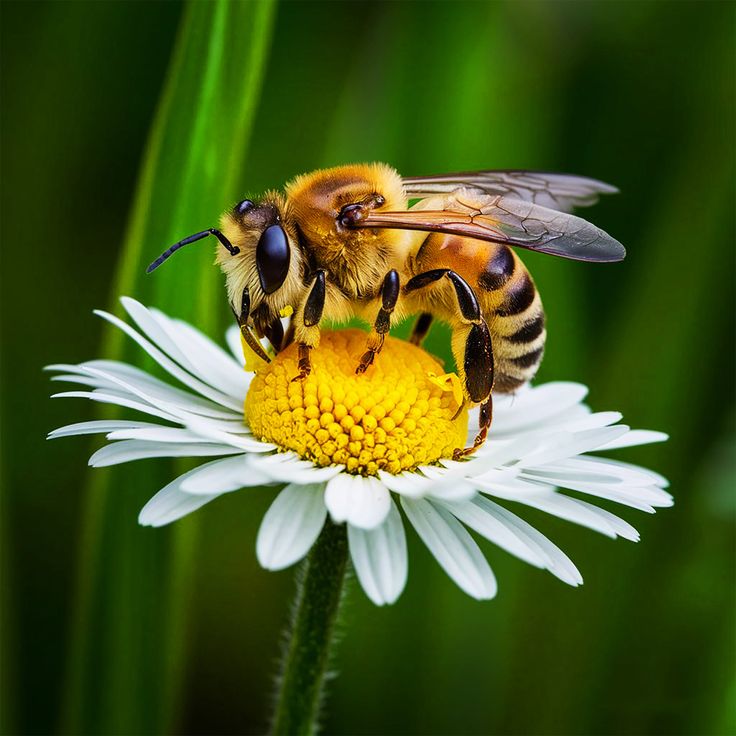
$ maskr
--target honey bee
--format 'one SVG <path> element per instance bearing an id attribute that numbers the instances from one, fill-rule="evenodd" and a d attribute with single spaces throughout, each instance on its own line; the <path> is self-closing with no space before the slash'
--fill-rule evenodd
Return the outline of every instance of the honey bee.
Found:
<path id="1" fill-rule="evenodd" d="M 485 441 L 492 418 L 492 392 L 511 393 L 534 377 L 542 358 L 546 336 L 544 310 L 532 277 L 512 246 L 576 260 L 606 262 L 622 261 L 626 253 L 621 243 L 590 223 L 569 213 L 573 207 L 595 204 L 600 194 L 617 192 L 615 188 L 595 180 L 577 176 L 523 171 L 488 171 L 404 178 L 386 164 L 345 165 L 298 176 L 286 185 L 284 192 L 268 191 L 259 201 L 243 200 L 222 215 L 219 229 L 208 229 L 174 244 L 148 267 L 149 273 L 182 246 L 213 234 L 220 241 L 217 260 L 226 277 L 228 298 L 245 340 L 263 360 L 270 360 L 257 338 L 266 336 L 277 352 L 295 340 L 298 345 L 298 382 L 310 374 L 310 350 L 319 344 L 321 320 L 340 322 L 355 316 L 371 325 L 363 354 L 356 357 L 356 373 L 364 373 L 377 358 L 391 326 L 411 315 L 418 315 L 410 341 L 419 345 L 436 317 L 452 327 L 452 349 L 466 402 L 480 405 L 478 434 L 472 446 L 456 450 L 456 459 L 472 452 Z M 286 308 L 293 308 L 293 318 L 285 335 L 280 317 Z"/>

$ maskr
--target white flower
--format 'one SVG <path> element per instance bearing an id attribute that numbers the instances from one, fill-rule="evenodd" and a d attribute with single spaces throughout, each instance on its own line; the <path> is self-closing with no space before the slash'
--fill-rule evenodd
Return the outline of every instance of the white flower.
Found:
<path id="1" fill-rule="evenodd" d="M 592 412 L 583 402 L 588 389 L 576 383 L 557 382 L 524 389 L 512 397 L 496 396 L 490 440 L 475 454 L 462 463 L 448 460 L 395 475 L 380 470 L 377 476 L 352 475 L 342 466 L 321 467 L 254 437 L 245 422 L 243 406 L 253 374 L 244 370 L 238 329 L 232 327 L 226 335 L 232 356 L 194 328 L 126 297 L 122 303 L 140 331 L 105 312 L 95 312 L 134 339 L 161 367 L 186 388 L 175 387 L 131 365 L 117 361 L 97 360 L 75 365 L 53 365 L 48 368 L 61 373 L 52 379 L 80 384 L 80 390 L 58 393 L 54 397 L 81 397 L 134 409 L 154 420 L 99 420 L 70 425 L 51 432 L 49 438 L 101 433 L 111 442 L 92 455 L 88 464 L 97 468 L 150 457 L 217 457 L 173 480 L 148 502 L 138 516 L 142 525 L 160 526 L 173 522 L 228 492 L 255 486 L 283 486 L 263 519 L 255 546 L 260 565 L 276 571 L 303 559 L 318 536 L 329 513 L 334 522 L 347 524 L 350 553 L 357 576 L 370 599 L 378 605 L 395 602 L 405 586 L 408 568 L 403 514 L 445 571 L 466 593 L 480 600 L 496 595 L 496 578 L 468 528 L 531 565 L 545 569 L 573 587 L 583 582 L 573 562 L 550 540 L 500 503 L 511 501 L 546 512 L 609 536 L 638 541 L 638 532 L 625 520 L 588 502 L 559 492 L 562 488 L 648 512 L 673 504 L 665 478 L 653 471 L 616 460 L 586 454 L 665 440 L 666 434 L 621 426 L 619 412 Z"/>

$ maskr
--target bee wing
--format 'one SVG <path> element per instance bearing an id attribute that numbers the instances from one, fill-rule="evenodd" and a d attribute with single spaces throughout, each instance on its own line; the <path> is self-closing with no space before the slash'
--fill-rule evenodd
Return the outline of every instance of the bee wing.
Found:
<path id="1" fill-rule="evenodd" d="M 439 194 L 446 194 L 462 188 L 471 188 L 490 195 L 508 196 L 559 211 L 568 212 L 575 207 L 590 206 L 597 202 L 600 194 L 609 194 L 619 192 L 615 187 L 597 180 L 575 175 L 515 170 L 489 170 L 474 172 L 463 172 L 443 175 L 403 178 L 405 190 L 410 198 L 422 198 Z"/>
<path id="2" fill-rule="evenodd" d="M 356 227 L 364 227 L 415 230 L 446 233 L 528 249 L 575 260 L 606 262 L 622 261 L 625 256 L 624 246 L 602 230 L 581 218 L 532 203 L 510 197 L 481 195 L 474 191 L 463 190 L 444 197 L 436 197 L 426 203 L 431 209 L 416 209 L 392 212 L 364 211 L 350 225 Z"/>

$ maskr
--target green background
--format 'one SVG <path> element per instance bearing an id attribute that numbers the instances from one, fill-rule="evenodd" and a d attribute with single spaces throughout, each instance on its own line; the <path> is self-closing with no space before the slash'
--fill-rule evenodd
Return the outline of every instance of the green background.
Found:
<path id="1" fill-rule="evenodd" d="M 43 364 L 111 355 L 142 360 L 90 314 L 125 293 L 168 310 L 217 336 L 229 322 L 220 276 L 211 266 L 211 248 L 193 248 L 150 278 L 142 270 L 168 243 L 211 224 L 229 203 L 322 165 L 383 159 L 408 175 L 478 168 L 535 168 L 587 174 L 616 184 L 623 191 L 590 211 L 589 217 L 628 246 L 628 259 L 621 265 L 596 266 L 525 254 L 544 297 L 549 323 L 548 351 L 539 377 L 589 383 L 594 408 L 621 410 L 632 425 L 670 432 L 669 443 L 621 453 L 668 475 L 677 505 L 652 517 L 623 510 L 642 533 L 642 543 L 615 542 L 525 509 L 522 514 L 564 548 L 579 565 L 587 584 L 575 590 L 481 542 L 500 580 L 497 600 L 478 604 L 457 589 L 411 534 L 409 584 L 396 606 L 378 610 L 354 585 L 324 723 L 327 733 L 518 734 L 734 734 L 734 719 L 734 181 L 734 3 L 697 2 L 324 2 L 264 2 L 238 3 L 2 2 L 2 477 L 2 728 L 8 734 L 260 733 L 267 727 L 279 639 L 293 589 L 293 572 L 267 573 L 254 560 L 255 533 L 273 492 L 256 490 L 230 495 L 166 530 L 138 528 L 137 511 L 183 465 L 162 460 L 89 471 L 85 459 L 100 442 L 83 437 L 46 443 L 48 429 L 100 415 L 92 403 L 54 401 Z M 447 354 L 446 332 L 435 330 L 429 344 L 434 353 Z"/>

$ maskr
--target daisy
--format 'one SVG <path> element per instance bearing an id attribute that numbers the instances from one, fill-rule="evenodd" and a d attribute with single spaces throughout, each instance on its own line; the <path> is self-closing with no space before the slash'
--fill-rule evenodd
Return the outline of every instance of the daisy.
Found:
<path id="1" fill-rule="evenodd" d="M 619 412 L 593 412 L 583 403 L 588 389 L 577 383 L 555 382 L 522 389 L 513 396 L 495 396 L 493 425 L 487 443 L 466 460 L 452 461 L 452 450 L 471 442 L 478 422 L 474 411 L 459 410 L 456 376 L 444 375 L 438 362 L 416 345 L 389 338 L 375 366 L 362 376 L 354 375 L 355 359 L 364 346 L 365 334 L 355 329 L 323 333 L 320 348 L 313 351 L 313 372 L 303 383 L 291 381 L 297 372 L 295 351 L 290 347 L 271 360 L 245 369 L 239 332 L 234 326 L 226 334 L 229 353 L 193 327 L 127 297 L 121 303 L 138 329 L 102 310 L 95 313 L 122 330 L 180 385 L 172 385 L 132 365 L 110 359 L 47 367 L 58 373 L 52 380 L 80 384 L 80 389 L 56 394 L 116 405 L 146 415 L 146 419 L 88 421 L 55 429 L 48 438 L 102 433 L 110 442 L 91 456 L 88 464 L 98 468 L 152 457 L 216 457 L 181 475 L 155 494 L 140 512 L 139 523 L 158 527 L 175 521 L 230 491 L 272 485 L 278 491 L 260 526 L 256 542 L 257 559 L 266 570 L 282 570 L 305 557 L 329 519 L 335 524 L 345 524 L 353 567 L 366 595 L 378 606 L 395 602 L 406 584 L 408 568 L 405 528 L 407 520 L 445 571 L 463 591 L 478 599 L 493 599 L 497 588 L 494 574 L 470 532 L 486 538 L 509 553 L 575 587 L 583 582 L 577 567 L 558 547 L 509 508 L 528 506 L 609 536 L 638 541 L 639 535 L 628 522 L 582 498 L 560 492 L 562 488 L 593 500 L 611 501 L 646 512 L 672 505 L 666 479 L 653 471 L 610 458 L 589 454 L 666 440 L 666 434 L 623 426 Z"/>

